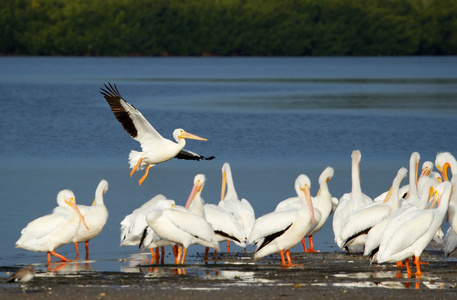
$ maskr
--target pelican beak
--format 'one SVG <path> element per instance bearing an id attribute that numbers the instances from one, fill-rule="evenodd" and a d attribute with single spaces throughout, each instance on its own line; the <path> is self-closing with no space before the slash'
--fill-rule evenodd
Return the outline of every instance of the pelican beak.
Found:
<path id="1" fill-rule="evenodd" d="M 89 230 L 89 228 L 86 223 L 84 217 L 79 210 L 74 200 L 74 198 L 71 198 L 70 201 L 66 200 L 65 201 L 66 203 L 72 207 L 79 216 L 80 218 L 87 230 Z"/>
<path id="2" fill-rule="evenodd" d="M 422 170 L 421 174 L 420 174 L 418 179 L 417 180 L 416 184 L 418 183 L 423 176 L 429 176 L 431 171 L 427 168 L 423 170 Z"/>
<path id="3" fill-rule="evenodd" d="M 301 190 L 305 193 L 305 197 L 307 201 L 307 203 L 311 213 L 311 218 L 314 225 L 315 223 L 315 221 L 314 210 L 311 197 L 310 190 L 308 186 L 305 186 L 305 188 Z"/>
<path id="4" fill-rule="evenodd" d="M 391 187 L 388 192 L 384 200 L 383 199 L 383 203 L 386 203 L 388 201 L 392 194 L 392 187 Z"/>
<path id="5" fill-rule="evenodd" d="M 197 192 L 201 190 L 201 188 L 200 181 L 198 181 L 193 187 L 186 203 L 185 207 L 187 210 L 190 206 Z"/>
<path id="6" fill-rule="evenodd" d="M 222 176 L 222 180 L 221 197 L 221 201 L 223 201 L 225 197 L 226 186 L 227 184 L 226 172 L 223 172 Z"/>
<path id="7" fill-rule="evenodd" d="M 94 198 L 94 200 L 91 206 L 95 206 L 96 204 L 96 198 Z"/>
<path id="8" fill-rule="evenodd" d="M 187 139 L 201 140 L 206 141 L 208 140 L 206 139 L 193 134 L 189 133 L 185 131 L 184 131 L 177 137 Z"/>

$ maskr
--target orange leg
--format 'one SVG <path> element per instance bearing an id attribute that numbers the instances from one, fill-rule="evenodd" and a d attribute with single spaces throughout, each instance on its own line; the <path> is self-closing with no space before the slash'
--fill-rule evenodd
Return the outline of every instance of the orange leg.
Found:
<path id="1" fill-rule="evenodd" d="M 215 248 L 213 256 L 213 260 L 217 259 L 216 258 L 217 251 Z"/>
<path id="2" fill-rule="evenodd" d="M 85 244 L 86 256 L 86 260 L 89 260 L 89 241 L 86 241 Z"/>
<path id="3" fill-rule="evenodd" d="M 305 239 L 304 237 L 301 242 L 303 246 L 304 252 L 306 253 L 308 251 L 306 246 Z"/>
<path id="4" fill-rule="evenodd" d="M 397 261 L 396 264 L 397 267 L 400 268 L 404 267 L 404 265 L 402 261 Z"/>
<path id="5" fill-rule="evenodd" d="M 162 253 L 161 259 L 161 263 L 164 264 L 165 253 L 165 249 L 162 245 L 161 250 L 161 255 Z"/>
<path id="6" fill-rule="evenodd" d="M 407 257 L 405 260 L 405 263 L 408 275 L 412 274 L 409 264 L 409 260 Z"/>
<path id="7" fill-rule="evenodd" d="M 51 254 L 48 250 L 47 254 L 47 258 L 48 270 L 50 269 L 51 258 Z"/>
<path id="8" fill-rule="evenodd" d="M 289 266 L 297 266 L 301 264 L 293 264 L 292 261 L 290 254 L 290 252 L 288 249 L 286 252 L 286 257 L 288 262 L 287 265 L 287 266 L 291 267 Z"/>
<path id="9" fill-rule="evenodd" d="M 420 269 L 420 258 L 419 256 L 415 256 L 414 258 L 414 262 L 416 266 L 416 271 L 415 275 L 418 276 L 419 274 L 419 276 L 423 274 Z"/>
<path id="10" fill-rule="evenodd" d="M 49 252 L 51 253 L 51 254 L 59 258 L 63 261 L 66 262 L 70 262 L 70 260 L 65 257 L 64 256 L 57 253 L 53 250 Z"/>
<path id="11" fill-rule="evenodd" d="M 176 245 L 172 246 L 173 253 L 175 260 L 175 264 L 177 260 L 178 251 L 178 247 L 179 246 Z"/>
<path id="12" fill-rule="evenodd" d="M 312 236 L 311 236 L 309 237 L 308 237 L 310 245 L 310 249 L 306 251 L 305 249 L 305 252 L 314 252 L 312 253 L 318 252 L 314 249 L 313 240 Z"/>
<path id="13" fill-rule="evenodd" d="M 79 256 L 78 243 L 75 242 L 74 244 L 76 252 L 76 256 L 75 260 L 78 260 Z"/>
<path id="14" fill-rule="evenodd" d="M 204 260 L 207 261 L 208 260 L 209 248 L 210 247 L 206 247 L 205 249 Z"/>
<path id="15" fill-rule="evenodd" d="M 281 261 L 283 266 L 286 266 L 286 264 L 284 256 L 284 250 L 280 250 Z"/>
<path id="16" fill-rule="evenodd" d="M 227 240 L 227 252 L 230 253 L 230 242 L 231 241 Z"/>
<path id="17" fill-rule="evenodd" d="M 143 159 L 141 158 L 140 158 L 137 163 L 136 165 L 132 170 L 130 174 L 130 177 L 132 177 L 134 172 L 135 172 L 140 165 Z"/>
<path id="18" fill-rule="evenodd" d="M 186 257 L 187 253 L 187 248 L 183 248 L 183 252 L 181 262 L 181 264 L 184 264 L 185 262 Z"/>
<path id="19" fill-rule="evenodd" d="M 144 176 L 143 174 L 143 178 L 142 176 L 139 181 L 139 185 L 143 185 L 142 184 L 148 175 L 149 171 L 149 170 L 151 167 L 151 165 L 147 165 L 149 166 L 147 167 Z"/>
<path id="20" fill-rule="evenodd" d="M 179 246 L 177 251 L 177 255 L 175 257 L 175 264 L 180 264 L 181 257 L 183 248 L 180 246 Z"/>
<path id="21" fill-rule="evenodd" d="M 156 256 L 154 250 L 154 248 L 150 248 L 151 255 L 151 259 L 150 264 L 154 264 L 154 263 Z"/>

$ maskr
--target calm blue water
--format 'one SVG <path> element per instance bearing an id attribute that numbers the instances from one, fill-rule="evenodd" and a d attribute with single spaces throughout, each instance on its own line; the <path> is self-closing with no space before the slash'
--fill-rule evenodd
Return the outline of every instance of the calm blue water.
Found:
<path id="1" fill-rule="evenodd" d="M 335 176 L 329 183 L 331 192 L 338 198 L 350 189 L 350 156 L 353 149 L 362 151 L 362 190 L 373 197 L 388 189 L 398 169 L 407 165 L 411 152 L 418 151 L 423 160 L 433 160 L 438 151 L 457 152 L 455 133 L 457 126 L 457 57 L 333 58 L 95 58 L 1 57 L 0 62 L 0 102 L 2 106 L 0 122 L 0 190 L 1 224 L 0 265 L 45 262 L 45 254 L 13 248 L 22 228 L 30 221 L 49 212 L 56 206 L 55 197 L 59 190 L 69 188 L 74 191 L 79 204 L 91 204 L 96 186 L 103 177 L 111 184 L 104 200 L 111 214 L 104 231 L 91 242 L 91 269 L 119 271 L 124 266 L 118 260 L 137 254 L 139 249 L 119 247 L 119 224 L 123 217 L 159 192 L 183 204 L 189 193 L 196 173 L 207 174 L 207 182 L 203 195 L 207 202 L 216 203 L 220 196 L 221 167 L 224 162 L 230 161 L 238 194 L 251 202 L 258 216 L 270 212 L 280 200 L 294 195 L 293 183 L 298 174 L 305 173 L 312 179 L 314 193 L 318 191 L 317 179 L 321 171 L 329 165 L 335 168 Z M 98 89 L 106 82 L 116 83 L 120 92 L 126 100 L 134 104 L 164 137 L 171 138 L 171 131 L 179 127 L 206 138 L 207 142 L 189 141 L 186 148 L 204 155 L 214 155 L 217 159 L 207 162 L 171 161 L 154 167 L 142 187 L 138 186 L 139 172 L 130 178 L 127 160 L 130 149 L 140 150 L 139 144 L 128 136 L 114 116 Z M 326 251 L 336 251 L 330 225 L 314 236 L 316 248 Z M 73 257 L 73 246 L 64 246 L 57 252 Z M 193 253 L 203 251 L 198 245 L 190 248 Z"/>

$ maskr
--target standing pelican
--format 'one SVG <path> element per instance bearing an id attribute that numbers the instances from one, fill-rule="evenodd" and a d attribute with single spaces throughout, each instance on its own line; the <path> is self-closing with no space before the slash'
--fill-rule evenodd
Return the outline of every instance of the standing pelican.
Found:
<path id="1" fill-rule="evenodd" d="M 175 263 L 182 264 L 185 262 L 188 247 L 192 244 L 199 244 L 205 247 L 210 247 L 219 250 L 219 248 L 213 228 L 203 217 L 188 210 L 186 208 L 173 205 L 152 211 L 150 211 L 146 216 L 146 222 L 157 235 L 161 238 L 179 245 L 178 253 L 175 259 Z"/>
<path id="2" fill-rule="evenodd" d="M 205 203 L 201 197 L 201 193 L 206 181 L 206 177 L 202 174 L 197 174 L 194 179 L 194 184 L 186 206 L 190 206 L 190 209 L 199 215 L 203 215 L 213 228 L 218 242 L 227 241 L 231 241 L 243 248 L 246 247 L 247 237 L 246 237 L 243 229 L 236 218 L 228 211 L 217 205 Z M 209 249 L 207 246 L 205 253 L 205 261 L 207 258 Z M 194 209 L 199 210 L 203 209 L 203 213 L 201 212 L 194 211 Z M 213 257 L 215 259 L 216 250 Z"/>
<path id="3" fill-rule="evenodd" d="M 350 213 L 358 208 L 369 204 L 374 202 L 370 198 L 362 192 L 360 180 L 360 168 L 361 154 L 359 150 L 354 150 L 351 156 L 352 160 L 351 169 L 351 174 L 352 184 L 351 193 L 346 193 L 340 198 L 339 203 L 334 213 L 333 220 L 333 229 L 335 238 L 335 242 L 339 236 L 342 229 L 342 224 L 345 217 Z M 360 252 L 363 250 L 363 246 L 352 246 L 348 245 L 345 249 L 349 252 Z M 361 235 L 358 239 L 362 239 L 366 238 L 366 235 Z"/>
<path id="4" fill-rule="evenodd" d="M 16 248 L 21 248 L 32 251 L 47 252 L 47 261 L 49 266 L 51 262 L 51 254 L 59 258 L 63 261 L 69 262 L 70 260 L 63 256 L 55 252 L 55 249 L 65 244 L 70 243 L 78 230 L 81 221 L 84 224 L 86 229 L 89 230 L 84 218 L 76 205 L 74 193 L 69 190 L 61 190 L 57 196 L 57 203 L 62 209 L 56 210 L 51 214 L 46 215 L 32 221 L 21 231 L 21 236 L 16 243 Z"/>
<path id="5" fill-rule="evenodd" d="M 89 258 L 89 241 L 99 235 L 106 223 L 108 218 L 108 211 L 104 203 L 103 196 L 108 190 L 108 182 L 105 180 L 101 180 L 96 190 L 95 194 L 95 198 L 93 202 L 92 206 L 78 205 L 78 209 L 84 217 L 87 226 L 91 229 L 87 230 L 84 224 L 80 224 L 78 231 L 74 237 L 72 242 L 74 243 L 77 256 L 76 257 L 77 260 L 79 256 L 78 243 L 85 242 L 86 260 L 90 259 Z"/>
<path id="6" fill-rule="evenodd" d="M 430 198 L 433 194 L 435 187 L 440 183 L 435 178 L 425 177 L 426 181 L 424 180 L 422 184 L 420 201 L 413 206 L 407 206 L 405 205 L 391 213 L 389 216 L 371 228 L 367 235 L 367 239 L 365 243 L 364 256 L 370 256 L 371 260 L 376 260 L 382 236 L 384 232 L 395 231 L 397 227 L 395 224 L 401 222 L 413 212 L 418 210 L 422 210 L 426 208 Z M 396 197 L 400 198 L 399 189 L 393 185 L 392 188 L 392 197 Z M 398 262 L 396 266 L 402 266 L 402 262 Z"/>
<path id="7" fill-rule="evenodd" d="M 420 264 L 420 256 L 425 248 L 433 238 L 441 225 L 447 210 L 449 201 L 452 191 L 452 184 L 449 182 L 443 182 L 438 185 L 435 191 L 435 199 L 438 203 L 438 208 L 434 209 L 427 209 L 418 211 L 412 214 L 401 223 L 394 231 L 383 234 L 379 248 L 377 257 L 378 263 L 389 262 L 396 262 L 414 256 L 414 262 L 416 266 L 416 275 L 421 275 Z M 407 260 L 407 268 L 408 274 L 412 274 Z"/>
<path id="8" fill-rule="evenodd" d="M 240 200 L 239 199 L 235 189 L 232 175 L 230 166 L 227 162 L 223 164 L 222 171 L 222 179 L 221 200 L 218 205 L 233 214 L 237 220 L 238 220 L 244 231 L 244 235 L 248 238 L 253 227 L 255 220 L 255 215 L 254 210 L 249 202 L 244 198 Z M 230 251 L 229 246 L 230 242 L 228 239 L 227 244 L 227 250 Z"/>
<path id="9" fill-rule="evenodd" d="M 323 227 L 329 216 L 332 213 L 334 204 L 338 201 L 336 198 L 333 198 L 328 188 L 328 181 L 333 177 L 334 173 L 334 169 L 328 166 L 321 174 L 318 181 L 320 186 L 316 197 L 312 197 L 313 209 L 314 207 L 316 225 L 311 231 L 306 234 L 302 241 L 304 252 L 317 252 L 314 248 L 313 241 L 313 235 Z M 280 202 L 276 207 L 275 211 L 278 211 L 286 209 L 298 208 L 301 204 L 299 197 L 291 197 Z M 308 237 L 310 245 L 310 249 L 306 249 L 305 238 Z"/>
<path id="10" fill-rule="evenodd" d="M 280 252 L 282 264 L 284 266 L 293 266 L 289 250 L 299 243 L 310 229 L 315 226 L 315 211 L 314 213 L 310 192 L 311 183 L 307 176 L 302 174 L 298 176 L 295 182 L 295 189 L 301 200 L 301 206 L 297 209 L 289 209 L 272 212 L 261 217 L 256 220 L 249 239 L 249 242 L 257 245 L 257 249 L 254 255 L 255 260 L 275 252 Z M 286 251 L 287 265 L 284 256 L 284 251 Z"/>
<path id="11" fill-rule="evenodd" d="M 158 194 L 128 215 L 121 221 L 121 246 L 140 246 L 144 245 L 144 248 L 150 249 L 152 257 L 151 262 L 156 258 L 161 258 L 157 247 L 168 246 L 173 246 L 173 243 L 157 243 L 161 239 L 157 235 L 148 225 L 146 221 L 146 215 L 151 211 L 163 209 L 165 207 L 170 207 L 175 205 L 175 201 L 167 199 L 164 195 Z M 162 258 L 163 260 L 164 250 L 162 247 Z M 158 250 L 154 254 L 154 249 Z"/>
<path id="12" fill-rule="evenodd" d="M 448 213 L 447 219 L 451 225 L 446 234 L 443 240 L 443 249 L 447 257 L 457 248 L 457 194 L 455 191 L 452 196 L 449 204 Z M 447 152 L 437 153 L 435 164 L 441 173 L 444 181 L 449 180 L 448 171 L 449 167 L 451 169 L 452 179 L 453 186 L 456 187 L 457 181 L 457 161 L 451 153 Z"/>
<path id="13" fill-rule="evenodd" d="M 129 162 L 131 170 L 130 177 L 136 170 L 140 170 L 146 167 L 145 173 L 139 181 L 140 186 L 146 178 L 151 167 L 174 158 L 193 160 L 210 160 L 214 158 L 213 156 L 207 158 L 190 151 L 184 149 L 186 144 L 185 139 L 208 140 L 187 132 L 180 128 L 174 130 L 173 136 L 177 143 L 171 141 L 162 137 L 135 107 L 124 100 L 117 89 L 116 85 L 111 85 L 110 82 L 108 87 L 105 83 L 105 89 L 101 88 L 101 93 L 109 104 L 115 116 L 132 138 L 141 143 L 142 152 L 131 150 L 129 157 Z"/>
<path id="14" fill-rule="evenodd" d="M 339 247 L 343 248 L 349 245 L 365 245 L 366 237 L 371 228 L 379 223 L 400 207 L 400 201 L 398 195 L 399 186 L 408 173 L 407 169 L 402 167 L 398 171 L 396 176 L 393 181 L 391 189 L 384 202 L 380 203 L 375 202 L 359 208 L 353 211 L 343 220 L 342 227 L 340 234 L 336 241 Z M 356 238 L 362 235 L 365 235 L 365 240 Z"/>

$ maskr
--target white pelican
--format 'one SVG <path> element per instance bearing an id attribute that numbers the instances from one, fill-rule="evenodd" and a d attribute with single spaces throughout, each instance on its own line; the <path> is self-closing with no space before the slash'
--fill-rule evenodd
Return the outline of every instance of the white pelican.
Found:
<path id="1" fill-rule="evenodd" d="M 451 200 L 449 204 L 447 219 L 451 225 L 446 234 L 443 240 L 443 249 L 447 257 L 455 250 L 457 246 L 457 193 L 453 193 Z M 437 153 L 435 164 L 438 169 L 441 173 L 444 181 L 449 180 L 448 171 L 449 167 L 451 169 L 452 179 L 453 186 L 456 187 L 456 182 L 454 179 L 455 176 L 457 181 L 457 161 L 451 153 L 447 152 Z"/>
<path id="2" fill-rule="evenodd" d="M 373 203 L 359 208 L 353 211 L 343 220 L 342 227 L 340 234 L 336 241 L 340 248 L 344 248 L 348 245 L 365 245 L 366 237 L 371 228 L 383 220 L 400 207 L 400 201 L 398 195 L 399 186 L 408 173 L 407 169 L 402 167 L 398 171 L 396 176 L 393 181 L 390 191 L 383 203 Z M 356 238 L 362 235 L 365 235 L 365 240 Z"/>
<path id="3" fill-rule="evenodd" d="M 244 198 L 240 200 L 239 199 L 235 189 L 232 175 L 230 166 L 227 162 L 223 164 L 222 171 L 222 178 L 221 201 L 217 204 L 221 207 L 233 214 L 237 220 L 238 220 L 244 231 L 244 235 L 248 238 L 253 227 L 255 220 L 255 214 L 254 210 L 249 202 Z M 227 251 L 230 251 L 229 246 L 230 241 L 227 241 Z"/>
<path id="4" fill-rule="evenodd" d="M 453 155 L 451 153 L 447 152 L 442 152 L 437 154 L 435 161 L 435 165 L 438 169 L 441 172 L 443 181 L 449 181 L 448 170 L 450 167 L 452 176 L 456 175 L 457 173 L 457 161 Z"/>
<path id="5" fill-rule="evenodd" d="M 425 248 L 433 238 L 441 225 L 447 210 L 449 201 L 452 191 L 452 184 L 449 182 L 443 182 L 438 185 L 435 191 L 435 200 L 439 203 L 437 209 L 427 209 L 413 213 L 398 226 L 395 231 L 384 234 L 381 240 L 377 257 L 378 263 L 389 262 L 397 262 L 408 258 L 414 256 L 414 262 L 416 266 L 416 275 L 421 275 L 420 264 L 420 256 Z M 411 274 L 408 261 L 407 262 L 407 268 L 408 274 Z"/>
<path id="6" fill-rule="evenodd" d="M 63 261 L 69 262 L 70 260 L 54 251 L 59 247 L 71 242 L 77 231 L 82 221 L 88 231 L 89 229 L 75 202 L 75 197 L 73 192 L 69 190 L 61 190 L 57 196 L 58 206 L 64 208 L 50 214 L 46 215 L 32 221 L 21 231 L 21 236 L 14 247 L 32 251 L 47 252 L 47 261 L 49 266 L 51 261 L 51 254 L 59 258 Z"/>
<path id="7" fill-rule="evenodd" d="M 152 257 L 151 262 L 157 257 L 158 260 L 160 256 L 157 247 L 172 246 L 175 244 L 161 240 L 148 225 L 146 221 L 146 217 L 147 213 L 154 210 L 158 210 L 175 205 L 175 201 L 168 199 L 162 194 L 158 194 L 128 215 L 121 221 L 121 246 L 137 246 L 141 247 L 143 244 L 145 249 L 150 249 Z M 154 253 L 154 249 L 157 249 L 157 253 Z M 162 251 L 162 259 L 163 257 L 164 251 Z"/>
<path id="8" fill-rule="evenodd" d="M 370 256 L 371 260 L 376 260 L 376 254 L 379 249 L 379 245 L 383 234 L 385 230 L 395 230 L 396 226 L 395 223 L 401 221 L 414 211 L 421 210 L 426 208 L 430 198 L 433 194 L 435 187 L 440 183 L 435 179 L 426 176 L 421 189 L 421 194 L 420 201 L 412 206 L 403 206 L 393 212 L 387 217 L 379 223 L 372 227 L 368 233 L 367 238 L 365 243 L 364 256 Z M 392 197 L 396 197 L 400 198 L 399 189 L 393 185 L 392 188 Z M 401 266 L 400 262 L 396 265 Z"/>
<path id="9" fill-rule="evenodd" d="M 85 243 L 86 256 L 86 260 L 90 259 L 89 258 L 89 241 L 99 235 L 106 223 L 108 218 L 108 211 L 104 203 L 103 196 L 108 190 L 108 182 L 105 180 L 101 180 L 96 190 L 95 194 L 95 198 L 93 202 L 92 206 L 78 205 L 78 209 L 84 217 L 86 223 L 89 228 L 89 230 L 81 223 L 77 232 L 72 241 L 75 245 L 76 253 L 77 254 L 76 259 L 78 259 L 79 254 L 78 247 L 78 243 L 83 242 Z"/>
<path id="10" fill-rule="evenodd" d="M 304 252 L 316 252 L 313 245 L 313 240 L 312 236 L 323 227 L 329 216 L 333 212 L 333 207 L 338 200 L 335 198 L 333 198 L 328 188 L 328 181 L 333 177 L 334 173 L 334 169 L 328 166 L 321 174 L 318 181 L 320 187 L 316 197 L 312 197 L 313 209 L 314 207 L 316 226 L 304 236 L 309 238 L 310 248 L 306 249 L 305 238 L 303 238 L 302 243 L 304 248 Z M 276 206 L 275 211 L 280 211 L 280 210 L 297 208 L 301 205 L 299 197 L 292 197 L 282 201 Z"/>
<path id="11" fill-rule="evenodd" d="M 202 190 L 206 181 L 206 177 L 202 174 L 197 174 L 194 179 L 194 185 L 185 207 L 189 206 L 192 211 L 203 216 L 210 223 L 214 230 L 218 243 L 224 241 L 231 241 L 243 248 L 246 247 L 247 238 L 244 233 L 243 229 L 236 218 L 228 211 L 217 205 L 205 203 L 201 196 Z M 209 249 L 207 246 L 205 253 L 205 261 L 207 258 Z M 203 208 L 203 213 L 197 212 Z M 213 257 L 214 259 L 216 255 L 216 250 Z"/>
<path id="12" fill-rule="evenodd" d="M 204 218 L 186 209 L 187 208 L 171 205 L 170 206 L 151 211 L 146 216 L 146 222 L 159 237 L 163 239 L 179 245 L 178 253 L 174 261 L 179 264 L 184 264 L 188 247 L 192 244 L 198 244 L 206 247 L 210 247 L 219 250 L 219 248 L 213 228 Z"/>
<path id="13" fill-rule="evenodd" d="M 124 100 L 117 89 L 116 85 L 112 86 L 109 82 L 109 86 L 105 85 L 105 89 L 101 88 L 101 93 L 105 98 L 117 119 L 130 136 L 141 144 L 142 152 L 131 150 L 129 157 L 129 162 L 131 170 L 130 177 L 137 170 L 141 170 L 146 167 L 145 173 L 139 181 L 140 186 L 146 178 L 151 167 L 155 165 L 169 160 L 173 158 L 193 160 L 211 160 L 215 156 L 205 157 L 184 149 L 186 143 L 184 139 L 208 140 L 187 132 L 180 128 L 174 130 L 173 136 L 177 143 L 171 141 L 162 137 L 135 107 Z"/>
<path id="14" fill-rule="evenodd" d="M 295 189 L 301 200 L 301 204 L 300 208 L 272 212 L 261 217 L 256 220 L 248 242 L 256 244 L 257 249 L 254 255 L 255 260 L 275 252 L 280 252 L 282 264 L 284 266 L 292 266 L 292 264 L 289 250 L 298 244 L 309 230 L 316 225 L 315 222 L 313 206 L 310 193 L 311 184 L 309 179 L 306 175 L 300 174 L 295 181 Z M 284 251 L 286 251 L 287 265 L 284 257 Z"/>
<path id="15" fill-rule="evenodd" d="M 334 212 L 333 219 L 333 228 L 335 240 L 339 237 L 342 227 L 342 223 L 345 217 L 351 212 L 358 208 L 369 204 L 374 202 L 370 198 L 362 192 L 360 181 L 360 168 L 361 154 L 359 150 L 354 150 L 351 156 L 352 160 L 351 169 L 351 174 L 352 184 L 351 193 L 346 193 L 340 198 L 338 206 Z M 359 252 L 363 251 L 363 246 L 349 246 L 345 249 L 349 252 Z M 365 237 L 363 235 L 359 238 L 363 239 Z"/>

